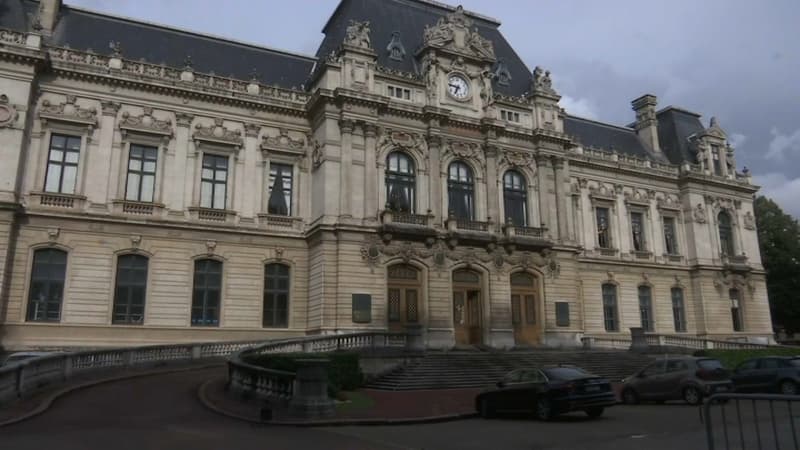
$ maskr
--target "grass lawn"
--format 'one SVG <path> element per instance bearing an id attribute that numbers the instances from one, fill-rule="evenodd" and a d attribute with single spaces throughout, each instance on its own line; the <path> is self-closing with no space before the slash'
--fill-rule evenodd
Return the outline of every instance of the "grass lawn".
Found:
<path id="1" fill-rule="evenodd" d="M 371 408 L 375 403 L 373 399 L 361 391 L 347 391 L 342 393 L 347 400 L 343 402 L 336 401 L 336 408 L 338 412 L 347 412 L 363 410 Z"/>

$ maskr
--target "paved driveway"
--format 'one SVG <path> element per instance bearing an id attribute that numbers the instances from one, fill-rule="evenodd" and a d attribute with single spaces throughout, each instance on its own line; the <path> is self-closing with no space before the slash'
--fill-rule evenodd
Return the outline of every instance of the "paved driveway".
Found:
<path id="1" fill-rule="evenodd" d="M 243 449 L 424 449 L 429 450 L 510 449 L 530 450 L 539 449 L 702 449 L 705 442 L 697 408 L 680 405 L 613 407 L 601 420 L 586 420 L 583 415 L 566 416 L 554 422 L 542 423 L 524 418 L 489 420 L 476 419 L 430 425 L 326 428 L 310 429 L 252 425 L 219 416 L 206 410 L 195 397 L 200 383 L 212 376 L 219 376 L 224 368 L 130 379 L 101 385 L 71 394 L 57 401 L 49 411 L 28 421 L 0 429 L 0 448 L 17 450 L 51 448 L 91 450 L 164 449 L 230 450 Z"/>

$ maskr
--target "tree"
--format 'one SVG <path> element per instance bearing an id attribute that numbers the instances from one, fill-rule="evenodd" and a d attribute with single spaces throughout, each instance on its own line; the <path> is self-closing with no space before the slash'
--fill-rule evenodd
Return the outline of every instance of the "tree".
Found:
<path id="1" fill-rule="evenodd" d="M 767 286 L 773 323 L 780 326 L 790 333 L 800 332 L 800 283 L 800 227 L 797 220 L 790 215 L 785 213 L 775 202 L 763 196 L 759 196 L 754 203 L 754 208 L 763 265 L 767 273 Z"/>

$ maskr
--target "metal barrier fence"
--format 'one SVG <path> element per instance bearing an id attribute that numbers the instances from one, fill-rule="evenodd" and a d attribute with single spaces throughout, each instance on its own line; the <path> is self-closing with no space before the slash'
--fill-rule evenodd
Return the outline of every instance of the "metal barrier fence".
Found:
<path id="1" fill-rule="evenodd" d="M 708 450 L 752 449 L 800 450 L 798 433 L 800 429 L 800 396 L 757 394 L 716 394 L 709 398 L 701 410 L 702 418 L 705 424 Z"/>

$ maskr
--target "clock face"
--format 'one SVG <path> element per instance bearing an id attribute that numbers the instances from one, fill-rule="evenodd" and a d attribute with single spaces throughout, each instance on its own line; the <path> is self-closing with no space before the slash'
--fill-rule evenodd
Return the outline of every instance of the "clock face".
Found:
<path id="1" fill-rule="evenodd" d="M 450 75 L 448 78 L 448 91 L 450 95 L 457 99 L 462 100 L 468 98 L 470 89 L 469 84 L 464 78 L 458 75 Z"/>

